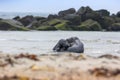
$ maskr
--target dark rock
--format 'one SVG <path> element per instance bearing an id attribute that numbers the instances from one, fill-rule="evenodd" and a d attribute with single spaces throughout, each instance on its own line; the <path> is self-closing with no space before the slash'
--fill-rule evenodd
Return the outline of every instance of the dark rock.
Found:
<path id="1" fill-rule="evenodd" d="M 107 30 L 109 26 L 111 26 L 114 22 L 115 24 L 115 20 L 111 17 L 106 16 L 104 17 L 103 18 L 99 20 L 99 22 L 102 28 Z"/>
<path id="2" fill-rule="evenodd" d="M 86 15 L 82 17 L 82 19 L 83 21 L 88 19 L 92 19 L 96 21 L 98 21 L 103 17 L 101 15 L 94 11 L 93 11 L 89 13 L 84 14 Z"/>
<path id="3" fill-rule="evenodd" d="M 26 27 L 30 29 L 34 29 L 38 27 L 34 25 L 38 23 L 38 21 L 34 21 L 32 22 L 28 25 Z"/>
<path id="4" fill-rule="evenodd" d="M 51 19 L 59 18 L 59 16 L 55 14 L 55 15 L 50 14 L 48 17 L 49 21 Z"/>
<path id="5" fill-rule="evenodd" d="M 117 11 L 117 15 L 116 13 L 117 17 L 120 17 L 120 11 L 118 13 Z"/>
<path id="6" fill-rule="evenodd" d="M 38 21 L 46 20 L 46 18 L 45 17 L 41 17 L 37 16 L 34 18 Z"/>
<path id="7" fill-rule="evenodd" d="M 76 37 L 72 37 L 65 40 L 66 39 L 63 39 L 59 40 L 59 41 L 53 49 L 54 51 L 61 52 L 65 51 L 79 53 L 83 53 L 84 51 L 84 47 L 83 43 L 79 40 L 80 39 Z"/>
<path id="8" fill-rule="evenodd" d="M 120 18 L 118 17 L 114 17 L 113 19 L 115 22 L 116 23 L 120 23 Z"/>
<path id="9" fill-rule="evenodd" d="M 102 10 L 95 11 L 98 13 L 102 16 L 110 16 L 110 12 L 104 9 L 100 9 Z"/>
<path id="10" fill-rule="evenodd" d="M 86 7 L 81 7 L 77 12 L 78 15 L 81 15 L 92 12 L 93 10 L 88 6 Z"/>
<path id="11" fill-rule="evenodd" d="M 61 17 L 63 17 L 68 14 L 72 14 L 76 13 L 76 10 L 74 8 L 70 8 L 70 9 L 62 11 L 61 11 L 57 14 Z"/>
<path id="12" fill-rule="evenodd" d="M 32 29 L 36 29 L 41 26 L 46 25 L 44 26 L 49 26 L 48 21 L 47 19 L 43 17 L 44 18 L 40 17 L 36 17 L 35 16 L 36 20 L 30 23 L 27 27 L 31 28 Z"/>
<path id="13" fill-rule="evenodd" d="M 100 24 L 96 21 L 90 19 L 88 20 L 87 20 L 83 22 L 82 22 L 80 26 L 78 26 L 79 28 L 79 30 L 86 31 L 101 31 L 102 29 Z"/>
<path id="14" fill-rule="evenodd" d="M 63 22 L 63 20 L 57 19 L 53 19 L 46 22 L 48 22 L 48 25 L 53 26 L 54 26 Z"/>
<path id="15" fill-rule="evenodd" d="M 35 21 L 31 23 L 30 26 L 26 26 L 32 29 L 35 29 L 42 25 L 41 21 Z"/>
<path id="16" fill-rule="evenodd" d="M 36 20 L 33 16 L 26 16 L 22 18 L 19 20 L 24 26 L 27 26 L 31 23 Z"/>
<path id="17" fill-rule="evenodd" d="M 68 14 L 65 16 L 64 17 L 65 20 L 69 20 L 72 24 L 73 25 L 79 25 L 81 22 L 81 17 L 79 15 L 75 14 Z"/>
<path id="18" fill-rule="evenodd" d="M 21 23 L 15 20 L 7 19 L 3 19 L 5 20 L 0 20 L 0 30 L 28 30 L 28 29 L 24 27 Z"/>
<path id="19" fill-rule="evenodd" d="M 20 18 L 21 17 L 17 16 L 12 19 L 16 20 L 20 20 Z"/>
<path id="20" fill-rule="evenodd" d="M 113 23 L 109 28 L 110 31 L 120 31 L 120 23 Z"/>
<path id="21" fill-rule="evenodd" d="M 0 18 L 1 21 L 3 19 L 1 18 Z"/>
<path id="22" fill-rule="evenodd" d="M 120 23 L 120 17 L 118 17 L 114 14 L 113 13 L 110 17 L 114 20 L 115 23 Z"/>
<path id="23" fill-rule="evenodd" d="M 101 15 L 94 11 L 89 7 L 88 6 L 86 7 L 82 7 L 78 10 L 76 14 L 80 15 L 81 16 L 81 20 L 84 21 L 88 19 L 92 19 L 98 21 L 101 17 Z"/>

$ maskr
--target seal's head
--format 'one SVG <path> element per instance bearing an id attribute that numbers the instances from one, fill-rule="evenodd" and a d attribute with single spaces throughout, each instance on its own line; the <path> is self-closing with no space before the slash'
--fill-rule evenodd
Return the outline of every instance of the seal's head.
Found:
<path id="1" fill-rule="evenodd" d="M 79 39 L 80 38 L 76 37 L 72 37 L 65 40 L 69 43 L 71 43 L 76 42 L 74 41 Z"/>

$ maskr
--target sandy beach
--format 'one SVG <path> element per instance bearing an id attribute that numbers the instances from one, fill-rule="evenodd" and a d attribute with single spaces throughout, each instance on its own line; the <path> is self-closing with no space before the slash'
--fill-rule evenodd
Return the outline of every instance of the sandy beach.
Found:
<path id="1" fill-rule="evenodd" d="M 0 80 L 120 80 L 120 57 L 111 55 L 105 55 L 97 57 L 94 57 L 88 56 L 84 54 L 66 53 L 62 54 L 42 54 L 38 55 L 25 53 L 11 55 L 11 54 L 0 53 Z"/>

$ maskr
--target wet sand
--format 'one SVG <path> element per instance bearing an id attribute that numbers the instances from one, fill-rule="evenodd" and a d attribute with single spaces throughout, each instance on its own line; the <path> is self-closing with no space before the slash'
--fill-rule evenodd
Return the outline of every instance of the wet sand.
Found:
<path id="1" fill-rule="evenodd" d="M 23 54 L 14 54 L 14 55 L 2 53 L 0 55 L 0 80 L 120 80 L 120 57 L 111 55 L 105 55 L 97 57 L 94 57 L 88 56 L 84 54 L 67 53 L 63 54 L 43 54 L 39 55 L 22 53 Z"/>

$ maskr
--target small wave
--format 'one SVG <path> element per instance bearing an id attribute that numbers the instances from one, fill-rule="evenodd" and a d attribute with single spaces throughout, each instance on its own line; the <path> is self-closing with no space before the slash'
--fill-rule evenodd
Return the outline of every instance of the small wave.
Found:
<path id="1" fill-rule="evenodd" d="M 0 39 L 0 41 L 7 41 L 7 39 Z"/>
<path id="2" fill-rule="evenodd" d="M 0 39 L 0 41 L 29 41 L 36 42 L 37 40 L 37 42 L 42 40 L 30 39 Z"/>
<path id="3" fill-rule="evenodd" d="M 42 40 L 32 39 L 10 39 L 10 41 L 21 41 L 34 42 L 40 42 Z"/>
<path id="4" fill-rule="evenodd" d="M 97 39 L 93 40 L 80 40 L 87 43 L 92 43 L 101 41 L 99 40 L 101 39 Z"/>
<path id="5" fill-rule="evenodd" d="M 105 42 L 109 43 L 114 44 L 120 44 L 120 41 L 116 40 L 108 40 Z"/>
<path id="6" fill-rule="evenodd" d="M 0 41 L 15 41 L 15 42 L 19 41 L 32 42 L 56 42 L 53 40 L 47 40 L 35 39 L 0 39 Z"/>

